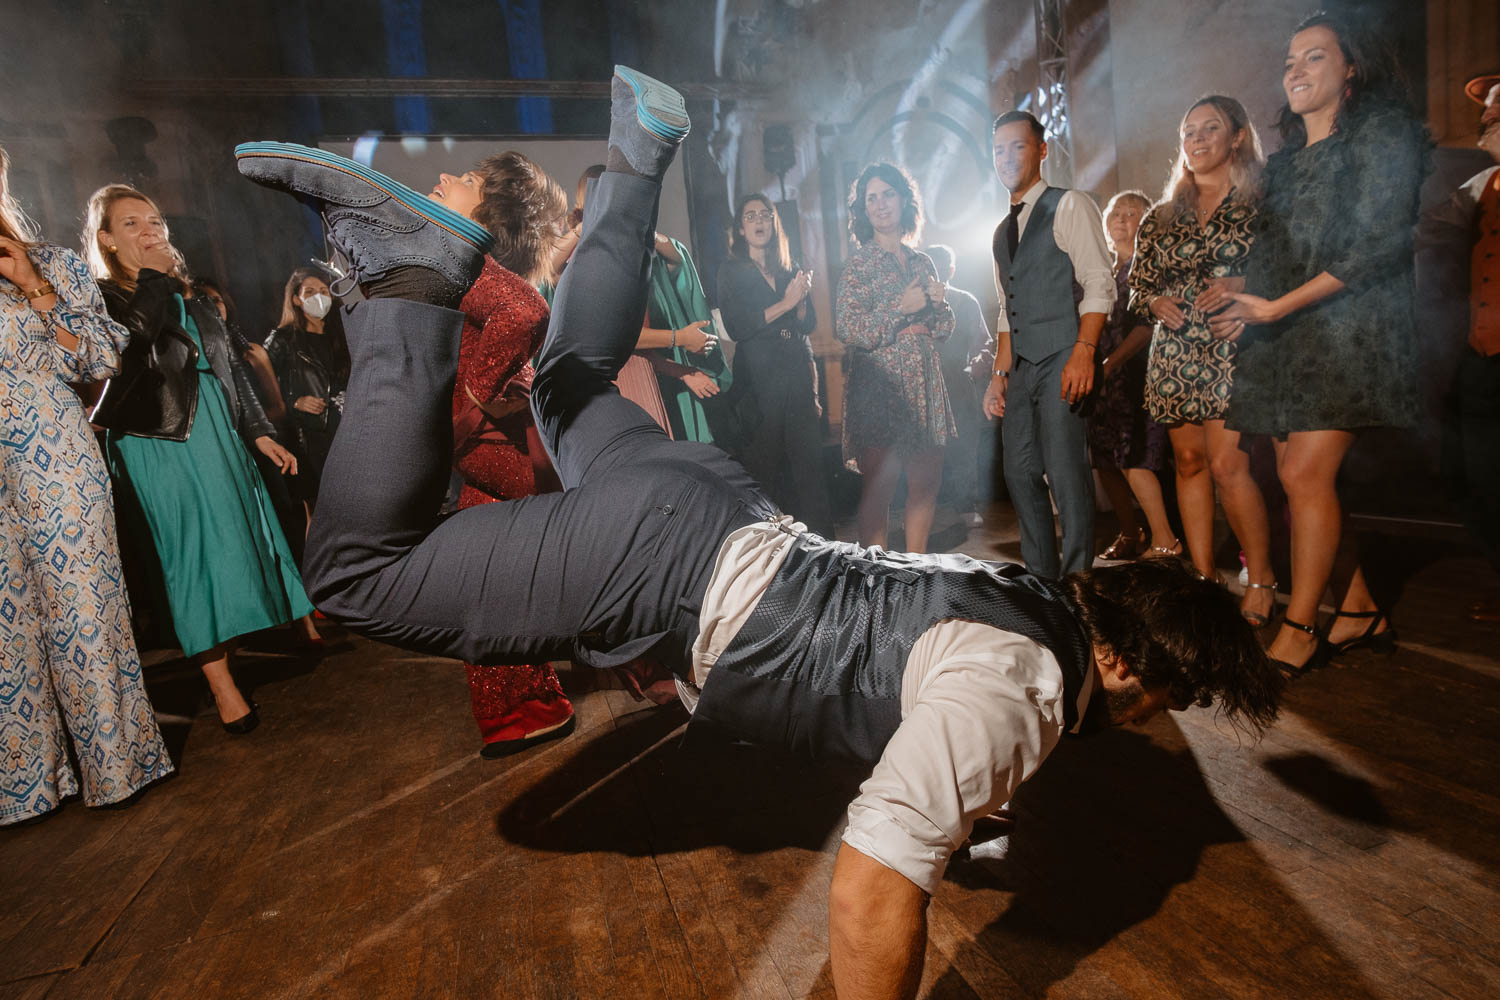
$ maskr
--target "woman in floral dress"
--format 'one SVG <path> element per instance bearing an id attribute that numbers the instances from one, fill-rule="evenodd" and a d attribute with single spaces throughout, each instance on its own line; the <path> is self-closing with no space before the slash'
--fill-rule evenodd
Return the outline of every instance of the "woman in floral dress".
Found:
<path id="1" fill-rule="evenodd" d="M 1243 288 L 1243 270 L 1250 251 L 1263 158 L 1258 137 L 1240 102 L 1218 95 L 1201 98 L 1189 108 L 1180 125 L 1180 153 L 1161 200 L 1141 225 L 1130 283 L 1132 312 L 1155 328 L 1147 369 L 1146 400 L 1152 419 L 1167 426 L 1174 453 L 1179 510 L 1189 557 L 1201 575 L 1216 576 L 1212 543 L 1216 485 L 1229 523 L 1245 553 L 1249 580 L 1241 610 L 1254 626 L 1265 625 L 1276 607 L 1265 502 L 1251 474 L 1248 453 L 1240 447 L 1240 435 L 1224 425 L 1235 373 L 1235 344 L 1212 336 L 1208 317 L 1228 304 L 1230 294 Z"/>
<path id="2" fill-rule="evenodd" d="M 836 337 L 850 348 L 846 357 L 843 427 L 845 461 L 854 465 L 865 479 L 857 517 L 858 540 L 865 545 L 886 545 L 889 506 L 903 471 L 906 475 L 905 548 L 916 553 L 926 550 L 942 475 L 943 446 L 955 433 L 936 343 L 952 334 L 956 320 L 930 258 L 907 244 L 919 240 L 922 207 L 915 182 L 902 170 L 886 162 L 869 165 L 852 186 L 849 200 L 850 230 L 860 247 L 847 261 L 838 285 Z"/>
<path id="3" fill-rule="evenodd" d="M 108 473 L 81 404 L 68 382 L 93 382 L 116 374 L 129 333 L 107 316 L 99 290 L 77 254 L 39 241 L 7 190 L 5 151 L 0 150 L 0 733 L 0 826 L 44 815 L 81 788 L 69 759 L 66 732 L 72 736 L 85 805 L 116 803 L 173 770 L 144 688 L 119 558 Z"/>

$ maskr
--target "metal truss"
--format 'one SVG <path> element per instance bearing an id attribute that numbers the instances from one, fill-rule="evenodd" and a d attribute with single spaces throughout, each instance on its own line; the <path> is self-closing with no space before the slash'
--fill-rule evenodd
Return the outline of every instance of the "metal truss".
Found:
<path id="1" fill-rule="evenodd" d="M 1049 182 L 1058 186 L 1070 186 L 1073 179 L 1073 146 L 1068 88 L 1067 47 L 1064 11 L 1066 0 L 1033 0 L 1037 28 L 1038 84 L 1036 99 L 1036 115 L 1048 131 L 1048 168 Z"/>

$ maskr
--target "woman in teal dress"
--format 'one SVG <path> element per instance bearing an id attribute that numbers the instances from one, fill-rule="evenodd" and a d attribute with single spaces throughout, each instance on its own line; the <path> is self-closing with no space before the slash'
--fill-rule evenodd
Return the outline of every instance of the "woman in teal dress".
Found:
<path id="1" fill-rule="evenodd" d="M 274 439 L 274 431 L 254 395 L 248 371 L 233 351 L 215 309 L 199 300 L 184 300 L 180 257 L 171 245 L 162 216 L 150 198 L 124 185 L 109 185 L 92 195 L 83 240 L 110 313 L 132 331 L 122 372 L 108 383 L 94 418 L 109 430 L 106 452 L 118 486 L 123 519 L 152 541 L 160 572 L 158 579 L 182 651 L 203 669 L 226 730 L 247 733 L 259 723 L 256 707 L 245 699 L 230 674 L 230 639 L 310 614 L 311 610 L 288 545 L 242 437 L 288 474 L 296 475 L 296 459 Z"/>
<path id="2" fill-rule="evenodd" d="M 97 286 L 76 253 L 42 242 L 6 190 L 6 156 L 0 148 L 0 826 L 44 816 L 80 789 L 86 806 L 101 806 L 121 801 L 173 770 L 145 690 L 122 577 L 108 474 L 82 405 L 69 382 L 93 382 L 117 373 L 128 333 L 106 315 Z"/>

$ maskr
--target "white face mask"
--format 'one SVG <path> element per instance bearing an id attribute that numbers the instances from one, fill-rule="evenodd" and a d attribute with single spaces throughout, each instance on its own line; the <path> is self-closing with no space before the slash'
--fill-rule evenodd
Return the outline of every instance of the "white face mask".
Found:
<path id="1" fill-rule="evenodd" d="M 306 315 L 315 319 L 322 319 L 328 314 L 332 306 L 332 297 L 325 293 L 315 293 L 303 297 L 302 308 Z"/>

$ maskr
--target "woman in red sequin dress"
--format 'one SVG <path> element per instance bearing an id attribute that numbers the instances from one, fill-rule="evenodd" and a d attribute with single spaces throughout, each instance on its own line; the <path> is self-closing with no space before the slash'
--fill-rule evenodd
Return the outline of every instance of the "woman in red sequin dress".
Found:
<path id="1" fill-rule="evenodd" d="M 488 157 L 474 169 L 461 175 L 442 174 L 431 196 L 483 225 L 496 236 L 496 244 L 480 275 L 459 306 L 466 315 L 453 400 L 454 464 L 464 480 L 458 507 L 462 508 L 561 489 L 534 429 L 528 402 L 532 359 L 541 346 L 549 316 L 549 306 L 531 282 L 545 278 L 553 246 L 566 227 L 567 196 L 539 167 L 517 152 Z M 484 742 L 483 757 L 502 757 L 572 732 L 575 714 L 550 664 L 489 666 L 466 664 L 474 712 Z"/>

